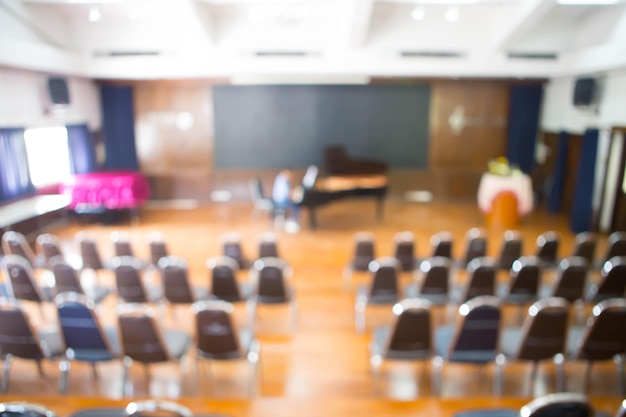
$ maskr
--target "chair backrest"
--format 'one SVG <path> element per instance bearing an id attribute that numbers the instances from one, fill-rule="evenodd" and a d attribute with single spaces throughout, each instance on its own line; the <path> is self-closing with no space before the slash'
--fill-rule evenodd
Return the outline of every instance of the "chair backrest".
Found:
<path id="1" fill-rule="evenodd" d="M 560 260 L 557 270 L 557 276 L 552 289 L 551 296 L 564 298 L 570 302 L 572 302 L 583 298 L 587 279 L 588 269 L 588 261 L 582 257 L 570 257 Z"/>
<path id="2" fill-rule="evenodd" d="M 187 408 L 175 402 L 164 400 L 143 400 L 130 402 L 123 411 L 125 417 L 141 417 L 160 416 L 183 417 L 194 417 L 194 413 Z M 76 417 L 77 413 L 73 416 Z"/>
<path id="3" fill-rule="evenodd" d="M 431 237 L 430 242 L 433 250 L 432 257 L 445 257 L 451 259 L 453 258 L 453 238 L 451 233 L 446 231 L 442 231 L 435 234 Z"/>
<path id="4" fill-rule="evenodd" d="M 351 264 L 353 270 L 363 272 L 369 270 L 369 263 L 375 259 L 375 239 L 373 234 L 369 232 L 359 232 L 355 234 L 355 242 L 353 258 Z"/>
<path id="5" fill-rule="evenodd" d="M 233 258 L 225 256 L 218 256 L 207 259 L 206 265 L 210 274 L 210 279 L 211 295 L 218 299 L 230 302 L 242 301 L 242 297 L 236 277 L 236 272 L 238 269 L 238 263 Z"/>
<path id="6" fill-rule="evenodd" d="M 624 297 L 626 290 L 626 256 L 616 256 L 605 262 L 601 271 L 601 278 L 597 285 L 592 287 L 592 294 L 591 294 L 593 301 L 598 302 L 609 298 Z"/>
<path id="7" fill-rule="evenodd" d="M 94 303 L 90 301 L 82 294 L 68 292 L 59 294 L 55 298 L 55 302 L 57 309 L 59 324 L 66 349 L 73 351 L 68 355 L 71 356 L 81 357 L 82 354 L 89 354 L 93 359 L 106 360 L 113 359 L 114 355 L 110 342 L 101 325 L 95 309 Z"/>
<path id="8" fill-rule="evenodd" d="M 576 393 L 553 393 L 535 399 L 521 408 L 519 415 L 525 417 L 593 417 L 595 413 L 587 397 L 582 394 Z"/>
<path id="9" fill-rule="evenodd" d="M 581 232 L 576 235 L 572 256 L 583 257 L 587 262 L 588 268 L 592 265 L 594 260 L 597 243 L 596 237 L 590 232 Z"/>
<path id="10" fill-rule="evenodd" d="M 231 315 L 233 311 L 233 306 L 227 302 L 218 300 L 197 302 L 193 306 L 193 310 L 195 318 L 195 333 L 197 352 L 201 357 L 213 359 L 233 359 L 242 357 L 243 353 L 240 346 L 238 334 Z"/>
<path id="11" fill-rule="evenodd" d="M 401 270 L 401 264 L 395 257 L 383 257 L 373 260 L 370 264 L 370 271 L 372 274 L 372 279 L 369 288 L 368 303 L 375 304 L 379 303 L 384 304 L 396 302 L 399 298 L 399 288 L 398 281 Z"/>
<path id="12" fill-rule="evenodd" d="M 196 301 L 189 281 L 188 266 L 187 261 L 182 258 L 173 256 L 168 256 L 160 259 L 158 263 L 163 289 L 163 296 L 169 303 L 178 304 L 190 304 Z"/>
<path id="13" fill-rule="evenodd" d="M 286 280 L 286 274 L 288 266 L 284 260 L 277 258 L 262 258 L 254 262 L 253 268 L 256 273 L 256 289 L 257 302 L 270 304 L 283 303 L 288 302 L 290 295 L 288 291 Z"/>
<path id="14" fill-rule="evenodd" d="M 240 236 L 236 233 L 228 233 L 222 236 L 222 242 L 223 256 L 228 256 L 236 260 L 240 269 L 246 269 L 248 264 L 247 260 L 243 252 L 241 244 Z"/>
<path id="15" fill-rule="evenodd" d="M 257 201 L 261 200 L 265 198 L 263 191 L 261 180 L 259 178 L 255 177 L 250 179 L 248 185 L 249 185 L 249 189 L 252 200 L 253 201 Z"/>
<path id="16" fill-rule="evenodd" d="M 561 298 L 548 297 L 536 302 L 529 307 L 527 316 L 522 327 L 522 339 L 518 351 L 516 355 L 517 359 L 530 360 L 534 361 L 552 358 L 557 354 L 564 352 L 567 337 L 568 315 L 569 308 L 567 301 Z"/>
<path id="17" fill-rule="evenodd" d="M 110 235 L 110 239 L 113 244 L 114 248 L 114 255 L 118 257 L 125 256 L 135 256 L 129 237 L 126 233 L 121 232 L 117 231 L 113 231 Z"/>
<path id="18" fill-rule="evenodd" d="M 468 275 L 468 280 L 464 288 L 463 296 L 461 301 L 464 302 L 472 299 L 478 296 L 491 295 L 495 294 L 496 275 L 497 269 L 495 261 L 489 257 L 480 257 L 472 260 L 467 267 Z"/>
<path id="19" fill-rule="evenodd" d="M 473 259 L 486 256 L 487 252 L 487 238 L 484 230 L 477 228 L 472 228 L 465 234 L 466 245 L 465 254 L 463 260 L 464 265 L 468 265 Z"/>
<path id="20" fill-rule="evenodd" d="M 120 298 L 126 302 L 131 303 L 145 303 L 149 301 L 147 294 L 142 281 L 141 268 L 142 264 L 140 260 L 133 257 L 116 257 L 112 261 L 116 285 L 117 293 Z"/>
<path id="21" fill-rule="evenodd" d="M 55 288 L 56 294 L 70 292 L 85 294 L 79 278 L 78 272 L 61 257 L 58 256 L 51 258 L 50 262 L 55 280 Z"/>
<path id="22" fill-rule="evenodd" d="M 517 231 L 507 230 L 504 234 L 503 240 L 498 260 L 498 264 L 499 268 L 507 270 L 511 268 L 515 260 L 516 260 L 522 256 L 523 242 L 521 236 Z"/>
<path id="23" fill-rule="evenodd" d="M 605 262 L 616 256 L 622 257 L 626 256 L 626 232 L 617 231 L 610 234 L 608 241 L 606 253 L 603 262 Z"/>
<path id="24" fill-rule="evenodd" d="M 31 324 L 28 316 L 17 300 L 12 300 L 0 298 L 0 352 L 4 355 L 11 355 L 22 358 L 28 359 L 39 360 L 48 356 L 44 350 L 45 346 L 41 344 L 37 333 Z"/>
<path id="25" fill-rule="evenodd" d="M 588 320 L 586 332 L 581 340 L 575 355 L 578 359 L 597 360 L 604 360 L 613 358 L 617 354 L 622 354 L 626 352 L 626 312 L 626 299 L 620 298 L 613 298 L 601 302 L 594 306 L 592 310 L 592 317 Z"/>
<path id="26" fill-rule="evenodd" d="M 403 300 L 394 305 L 392 309 L 395 319 L 386 347 L 385 357 L 391 359 L 426 358 L 432 355 L 432 331 L 430 303 L 426 300 L 413 298 Z"/>
<path id="27" fill-rule="evenodd" d="M 508 291 L 508 294 L 525 295 L 529 296 L 533 295 L 537 295 L 541 278 L 542 269 L 540 259 L 535 256 L 524 256 L 514 261 L 510 273 L 510 283 Z"/>
<path id="28" fill-rule="evenodd" d="M 420 265 L 420 271 L 422 274 L 422 281 L 419 293 L 422 294 L 437 294 L 446 295 L 449 291 L 449 287 L 451 264 L 451 260 L 446 257 L 433 257 L 422 261 Z"/>
<path id="29" fill-rule="evenodd" d="M 2 236 L 2 248 L 5 254 L 19 255 L 26 259 L 32 267 L 36 265 L 36 257 L 34 253 L 23 234 L 15 231 L 6 231 Z"/>
<path id="30" fill-rule="evenodd" d="M 97 270 L 104 269 L 104 266 L 100 252 L 95 239 L 83 232 L 79 232 L 76 237 L 79 244 L 79 249 L 82 260 L 82 268 Z"/>
<path id="31" fill-rule="evenodd" d="M 544 263 L 552 265 L 557 263 L 558 259 L 558 252 L 560 240 L 559 236 L 556 232 L 552 231 L 548 231 L 541 234 L 537 237 L 536 244 L 536 256 Z"/>
<path id="32" fill-rule="evenodd" d="M 402 271 L 413 271 L 416 267 L 416 260 L 415 256 L 416 248 L 415 239 L 413 233 L 408 231 L 396 233 L 394 237 L 394 256 L 400 263 Z"/>
<path id="33" fill-rule="evenodd" d="M 260 237 L 259 242 L 259 251 L 258 258 L 271 257 L 280 258 L 275 234 L 271 232 L 266 232 Z"/>
<path id="34" fill-rule="evenodd" d="M 53 257 L 64 256 L 62 251 L 58 240 L 56 236 L 52 234 L 48 233 L 39 234 L 36 240 L 36 245 L 38 249 L 38 252 L 42 255 L 45 262 L 49 267 L 50 261 Z"/>
<path id="35" fill-rule="evenodd" d="M 493 360 L 496 355 L 500 328 L 501 314 L 498 298 L 492 296 L 480 296 L 468 301 L 459 307 L 459 313 L 461 317 L 447 355 L 447 360 L 456 362 L 485 363 Z"/>
<path id="36" fill-rule="evenodd" d="M 626 417 L 626 399 L 620 404 L 619 408 L 614 417 Z"/>
<path id="37" fill-rule="evenodd" d="M 145 363 L 165 362 L 172 359 L 165 345 L 162 333 L 155 320 L 151 311 L 144 306 L 132 304 L 118 306 L 118 321 L 120 333 L 122 350 L 125 356 L 129 357 L 134 361 Z"/>
<path id="38" fill-rule="evenodd" d="M 148 242 L 149 247 L 151 264 L 157 266 L 160 259 L 164 257 L 169 256 L 169 251 L 166 243 L 162 234 L 159 232 L 154 231 L 149 233 L 146 238 Z"/>
<path id="39" fill-rule="evenodd" d="M 36 284 L 31 264 L 29 263 L 27 259 L 19 255 L 7 255 L 2 259 L 3 269 L 7 278 L 8 276 L 8 284 L 7 288 L 9 295 L 17 299 L 37 302 L 38 304 L 46 300 L 40 288 Z"/>

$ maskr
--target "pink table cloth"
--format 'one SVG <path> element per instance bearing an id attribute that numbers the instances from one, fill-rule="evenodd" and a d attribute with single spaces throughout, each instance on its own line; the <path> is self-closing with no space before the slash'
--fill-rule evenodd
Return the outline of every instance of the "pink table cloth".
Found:
<path id="1" fill-rule="evenodd" d="M 490 213 L 494 198 L 501 192 L 512 192 L 516 197 L 518 202 L 517 206 L 519 215 L 524 216 L 531 212 L 533 207 L 533 201 L 532 182 L 529 176 L 525 174 L 521 174 L 506 176 L 499 176 L 488 173 L 484 173 L 481 179 L 478 191 L 478 203 L 480 210 L 486 213 Z"/>
<path id="2" fill-rule="evenodd" d="M 70 208 L 74 209 L 89 208 L 121 209 L 138 208 L 150 195 L 150 188 L 147 180 L 141 173 L 128 171 L 119 172 L 99 172 L 75 175 L 61 186 L 61 193 L 71 196 Z"/>

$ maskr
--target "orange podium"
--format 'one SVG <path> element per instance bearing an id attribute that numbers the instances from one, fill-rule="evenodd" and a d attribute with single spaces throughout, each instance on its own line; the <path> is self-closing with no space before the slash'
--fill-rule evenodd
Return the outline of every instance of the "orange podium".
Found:
<path id="1" fill-rule="evenodd" d="M 529 176 L 521 173 L 512 175 L 504 176 L 495 175 L 490 173 L 484 173 L 481 179 L 478 192 L 478 202 L 479 208 L 486 214 L 486 221 L 488 225 L 510 228 L 518 224 L 521 218 L 532 211 L 533 204 L 532 183 Z"/>

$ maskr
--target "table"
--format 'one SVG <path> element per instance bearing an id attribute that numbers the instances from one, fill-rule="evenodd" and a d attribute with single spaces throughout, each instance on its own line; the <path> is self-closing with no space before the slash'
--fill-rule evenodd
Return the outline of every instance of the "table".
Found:
<path id="1" fill-rule="evenodd" d="M 72 197 L 69 207 L 78 212 L 88 212 L 94 210 L 106 210 L 137 209 L 150 195 L 149 184 L 145 176 L 138 172 L 124 171 L 110 172 L 98 172 L 76 175 L 61 185 L 61 192 Z"/>
<path id="2" fill-rule="evenodd" d="M 477 196 L 479 209 L 488 215 L 488 219 L 499 220 L 507 226 L 514 225 L 522 217 L 530 213 L 533 208 L 533 191 L 531 178 L 527 175 L 522 173 L 506 176 L 500 176 L 489 173 L 484 173 L 481 178 Z"/>

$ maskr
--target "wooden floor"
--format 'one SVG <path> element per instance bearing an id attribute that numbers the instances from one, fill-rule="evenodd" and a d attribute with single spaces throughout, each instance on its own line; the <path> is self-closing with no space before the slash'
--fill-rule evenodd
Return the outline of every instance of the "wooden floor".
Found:
<path id="1" fill-rule="evenodd" d="M 73 222 L 49 231 L 64 239 L 66 253 L 77 253 L 72 239 L 79 230 L 89 231 L 98 238 L 104 257 L 113 255 L 109 235 L 114 230 L 129 232 L 137 255 L 147 258 L 148 252 L 145 236 L 156 229 L 166 237 L 171 253 L 188 259 L 195 284 L 206 285 L 209 278 L 204 264 L 207 258 L 221 254 L 220 236 L 228 232 L 239 232 L 248 257 L 257 257 L 257 240 L 264 232 L 274 231 L 277 235 L 280 253 L 294 268 L 293 280 L 299 305 L 298 325 L 295 331 L 289 330 L 288 309 L 280 307 L 260 309 L 255 333 L 262 344 L 257 398 L 301 400 L 311 404 L 339 399 L 370 400 L 376 397 L 397 400 L 412 400 L 432 397 L 429 368 L 402 363 L 389 363 L 384 366 L 380 385 L 377 390 L 369 370 L 368 344 L 371 327 L 390 321 L 389 308 L 368 309 L 368 332 L 358 335 L 354 328 L 353 293 L 342 288 L 342 271 L 352 254 L 354 233 L 365 230 L 375 232 L 378 256 L 391 255 L 394 233 L 407 230 L 414 232 L 417 242 L 417 254 L 422 257 L 430 254 L 429 237 L 439 231 L 448 230 L 455 236 L 455 252 L 459 257 L 464 248 L 463 234 L 472 226 L 485 227 L 484 218 L 473 203 L 461 204 L 386 202 L 384 222 L 377 224 L 374 219 L 374 207 L 371 201 L 342 201 L 323 207 L 318 213 L 318 230 L 312 231 L 304 227 L 299 233 L 289 234 L 275 229 L 268 219 L 251 219 L 252 206 L 248 203 L 218 204 L 189 210 L 143 209 L 140 221 L 109 225 Z M 156 397 L 175 398 L 202 397 L 229 400 L 245 397 L 248 383 L 247 367 L 239 362 L 212 364 L 210 375 L 205 366 L 198 383 L 194 382 L 195 361 L 192 356 L 181 368 L 171 365 L 159 365 L 152 368 L 151 379 L 146 378 L 141 366 L 133 367 L 131 397 L 136 398 Z M 77 396 L 121 398 L 121 363 L 99 365 L 100 378 L 94 379 L 88 366 L 76 363 L 71 370 L 69 392 Z M 449 364 L 444 366 L 443 398 L 490 398 L 492 394 L 492 369 L 480 370 L 468 366 Z M 528 398 L 555 391 L 554 370 L 551 364 L 541 365 L 536 383 L 530 386 L 530 364 L 510 364 L 505 368 L 504 397 Z M 40 378 L 33 363 L 16 361 L 12 370 L 9 395 L 27 395 L 52 396 L 56 394 L 57 363 L 45 363 L 46 377 Z M 560 256 L 570 255 L 573 242 L 567 219 L 538 210 L 523 221 L 518 228 L 524 239 L 524 254 L 534 254 L 536 237 L 545 230 L 556 230 L 562 237 Z M 615 364 L 596 364 L 586 393 L 594 397 L 620 398 Z M 191 330 L 191 314 L 186 308 L 161 312 L 163 326 Z M 566 366 L 566 386 L 568 391 L 582 392 L 584 364 L 569 362 Z M 489 227 L 489 255 L 497 256 L 504 230 Z M 115 324 L 114 308 L 117 300 L 110 298 L 100 307 L 101 316 L 106 323 Z M 33 319 L 41 325 L 53 325 L 54 309 L 48 308 L 42 320 L 36 308 L 29 306 Z M 516 310 L 505 310 L 506 324 L 515 322 Z M 606 236 L 599 235 L 598 255 L 604 252 Z M 97 279 L 111 283 L 113 277 L 103 272 Z M 244 325 L 243 309 L 237 307 L 237 318 Z M 353 283 L 364 282 L 365 277 L 356 276 Z M 410 282 L 412 276 L 402 277 L 404 283 Z M 307 215 L 304 211 L 302 224 L 306 225 Z M 457 278 L 461 282 L 464 276 L 459 271 Z M 248 274 L 242 273 L 240 279 L 245 280 Z M 507 274 L 502 274 L 499 279 L 506 280 Z"/>

